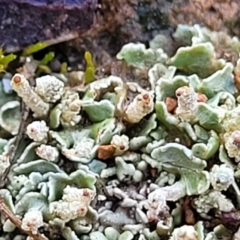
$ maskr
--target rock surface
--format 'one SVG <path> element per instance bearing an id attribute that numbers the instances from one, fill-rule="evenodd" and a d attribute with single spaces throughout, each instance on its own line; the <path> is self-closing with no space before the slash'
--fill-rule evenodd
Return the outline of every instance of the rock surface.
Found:
<path id="1" fill-rule="evenodd" d="M 0 44 L 6 51 L 16 51 L 31 44 L 41 41 L 63 37 L 70 33 L 73 34 L 81 33 L 89 29 L 93 22 L 94 9 L 96 8 L 97 0 L 12 0 L 10 4 L 8 0 L 0 0 L 0 29 L 1 33 L 0 38 Z"/>

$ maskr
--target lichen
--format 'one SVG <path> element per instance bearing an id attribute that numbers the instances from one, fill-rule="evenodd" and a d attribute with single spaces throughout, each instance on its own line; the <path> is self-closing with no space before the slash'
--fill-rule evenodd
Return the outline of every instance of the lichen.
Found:
<path id="1" fill-rule="evenodd" d="M 200 196 L 194 200 L 194 206 L 198 212 L 204 216 L 204 214 L 207 214 L 211 209 L 215 209 L 214 208 L 224 212 L 229 212 L 234 209 L 234 207 L 231 201 L 231 200 L 228 199 L 219 191 L 212 190 Z"/>
<path id="2" fill-rule="evenodd" d="M 43 224 L 43 219 L 41 211 L 36 211 L 32 210 L 28 212 L 24 215 L 23 221 L 22 219 L 22 224 L 21 226 L 23 230 L 32 232 L 33 234 L 37 234 L 38 230 Z"/>
<path id="3" fill-rule="evenodd" d="M 161 36 L 157 37 L 149 44 L 149 48 L 139 43 L 130 43 L 124 46 L 117 56 L 118 62 L 111 65 L 113 75 L 105 74 L 102 78 L 97 74 L 98 66 L 93 65 L 94 59 L 88 60 L 84 75 L 84 69 L 59 74 L 51 72 L 47 75 L 35 78 L 33 65 L 31 78 L 37 82 L 34 86 L 21 74 L 14 75 L 11 82 L 12 90 L 0 95 L 0 175 L 5 179 L 0 194 L 8 207 L 22 223 L 19 227 L 28 232 L 45 234 L 49 239 L 139 239 L 144 240 L 169 238 L 174 239 L 217 239 L 217 230 L 212 232 L 213 227 L 205 227 L 205 221 L 218 220 L 217 225 L 226 224 L 226 216 L 236 218 L 240 201 L 240 191 L 238 186 L 240 154 L 239 146 L 240 140 L 240 108 L 236 78 L 239 66 L 220 58 L 215 49 L 216 35 L 197 26 L 191 27 L 181 26 L 172 37 L 184 40 L 183 45 L 172 55 L 164 53 Z M 8 240 L 20 231 L 1 214 L 2 237 Z M 236 50 L 239 41 L 227 38 L 226 45 Z M 20 99 L 28 108 L 20 115 Z M 22 235 L 16 235 L 15 239 L 27 239 Z M 11 116 L 14 116 L 14 126 L 11 125 Z M 27 74 L 26 66 L 22 73 Z M 29 116 L 24 120 L 26 111 Z M 0 92 L 5 92 L 1 85 Z M 43 63 L 49 59 L 47 55 Z M 196 224 L 196 219 L 202 220 Z"/>
<path id="4" fill-rule="evenodd" d="M 78 189 L 73 187 L 67 186 L 63 191 L 63 193 L 62 200 L 55 202 L 50 203 L 50 213 L 66 221 L 67 221 L 80 217 L 84 216 L 87 214 L 88 208 L 95 195 L 94 191 L 90 189 Z"/>
<path id="5" fill-rule="evenodd" d="M 186 225 L 179 228 L 176 228 L 173 232 L 171 237 L 170 240 L 198 240 L 197 233 L 193 226 L 188 226 Z"/>
<path id="6" fill-rule="evenodd" d="M 46 124 L 46 122 L 42 120 L 43 121 L 35 121 L 28 125 L 26 131 L 27 134 L 29 138 L 34 140 L 36 142 L 42 143 L 46 143 L 48 140 L 48 134 L 49 128 Z"/>
<path id="7" fill-rule="evenodd" d="M 176 113 L 177 115 L 182 121 L 187 120 L 194 118 L 195 113 L 197 106 L 197 95 L 192 87 L 184 86 L 182 87 L 181 87 L 176 90 L 177 104 Z"/>
<path id="8" fill-rule="evenodd" d="M 131 123 L 137 123 L 141 120 L 148 114 L 152 112 L 154 108 L 153 95 L 154 94 L 150 93 L 144 91 L 136 96 L 133 101 L 128 105 L 126 110 L 125 113 L 125 120 Z"/>
<path id="9" fill-rule="evenodd" d="M 43 159 L 45 159 L 49 161 L 53 161 L 53 162 L 58 160 L 59 156 L 59 152 L 57 148 L 55 147 L 51 147 L 53 146 L 41 144 L 40 146 L 35 149 L 37 155 Z"/>
<path id="10" fill-rule="evenodd" d="M 36 83 L 35 92 L 46 102 L 50 103 L 54 103 L 60 99 L 62 98 L 63 92 L 64 83 L 53 76 L 47 76 L 49 75 L 37 78 L 36 79 Z"/>
<path id="11" fill-rule="evenodd" d="M 22 75 L 18 74 L 15 74 L 12 79 L 11 83 L 13 90 L 15 90 L 17 93 L 19 97 L 21 97 L 28 107 L 32 110 L 36 117 L 46 117 L 49 112 L 50 108 L 50 105 L 42 100 L 40 96 L 33 90 L 32 89 L 29 83 L 26 78 Z"/>

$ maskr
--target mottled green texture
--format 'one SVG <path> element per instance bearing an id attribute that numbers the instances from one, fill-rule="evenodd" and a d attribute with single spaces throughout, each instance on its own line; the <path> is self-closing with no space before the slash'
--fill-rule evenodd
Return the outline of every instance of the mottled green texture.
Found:
<path id="1" fill-rule="evenodd" d="M 23 163 L 19 166 L 14 168 L 14 172 L 15 172 L 18 174 L 26 174 L 26 175 L 31 173 L 32 172 L 37 170 L 39 173 L 43 174 L 49 172 L 61 172 L 60 168 L 55 164 L 50 162 L 48 162 L 44 160 L 35 160 L 35 161 L 27 163 Z"/>
<path id="2" fill-rule="evenodd" d="M 216 59 L 213 45 L 210 43 L 200 43 L 194 45 L 190 47 L 182 47 L 178 49 L 176 55 L 171 58 L 170 63 L 171 65 L 175 66 L 180 70 L 181 70 L 186 73 L 191 74 L 197 74 L 201 77 L 206 77 L 210 75 L 224 66 L 224 61 Z"/>
<path id="3" fill-rule="evenodd" d="M 103 100 L 99 102 L 96 101 L 87 103 L 86 102 L 83 106 L 84 112 L 85 110 L 89 118 L 92 122 L 100 122 L 106 119 L 107 118 L 112 118 L 114 115 L 115 108 L 113 104 L 109 101 L 107 100 Z"/>
<path id="4" fill-rule="evenodd" d="M 194 171 L 183 168 L 180 169 L 181 176 L 182 181 L 184 181 L 186 187 L 186 191 L 187 195 L 191 195 L 200 194 L 204 193 L 209 187 L 210 186 L 209 179 L 209 173 L 206 171 Z"/>
<path id="5" fill-rule="evenodd" d="M 50 131 L 50 133 L 51 137 L 57 141 L 60 145 L 67 148 L 71 146 L 72 144 L 73 146 L 74 141 L 73 137 L 71 133 L 71 131 L 68 131 L 65 130 L 56 132 L 54 131 Z"/>
<path id="6" fill-rule="evenodd" d="M 202 160 L 193 156 L 191 150 L 180 144 L 176 143 L 169 143 L 165 145 L 155 148 L 151 153 L 151 157 L 157 161 L 162 164 L 169 164 L 174 166 L 175 167 L 180 167 L 186 168 L 192 170 L 196 169 L 197 170 L 203 170 L 206 165 L 205 161 Z"/>
<path id="7" fill-rule="evenodd" d="M 157 82 L 156 92 L 157 100 L 159 101 L 163 101 L 167 98 L 165 97 L 174 97 L 175 95 L 175 91 L 179 88 L 188 84 L 188 80 L 186 76 L 178 75 L 180 76 L 174 76 L 173 78 L 169 78 L 161 77 Z"/>
<path id="8" fill-rule="evenodd" d="M 16 204 L 16 213 L 20 215 L 22 215 L 26 212 L 32 209 L 42 210 L 41 211 L 46 220 L 50 220 L 51 217 L 49 212 L 48 209 L 48 201 L 46 197 L 40 193 L 36 193 L 30 192 L 23 196 L 20 201 Z"/>
<path id="9" fill-rule="evenodd" d="M 84 171 L 85 170 L 78 170 L 68 175 L 65 173 L 57 173 L 49 177 L 49 195 L 48 199 L 50 202 L 53 201 L 58 200 L 61 198 L 63 189 L 68 185 L 72 186 L 70 185 L 76 186 L 80 188 L 89 188 L 95 190 L 95 186 L 94 185 L 96 181 L 96 179 L 94 175 Z"/>
<path id="10" fill-rule="evenodd" d="M 228 92 L 232 94 L 233 94 L 237 93 L 237 89 L 234 82 L 233 71 L 233 64 L 229 63 L 225 63 L 227 64 L 223 67 L 223 69 L 217 71 L 207 78 L 206 78 L 199 82 L 199 84 L 197 90 L 202 93 L 206 94 L 209 98 L 214 97 L 217 93 L 222 92 Z"/>
<path id="11" fill-rule="evenodd" d="M 0 110 L 0 126 L 13 135 L 15 135 L 18 133 L 18 129 L 20 125 L 21 114 L 20 111 L 20 103 L 17 101 L 10 101 L 12 102 L 8 102 L 3 105 Z"/>
<path id="12" fill-rule="evenodd" d="M 41 144 L 34 142 L 31 143 L 25 148 L 24 149 L 22 152 L 21 156 L 19 157 L 17 161 L 19 164 L 23 163 L 34 162 L 32 161 L 37 160 L 40 158 L 36 155 L 35 150 L 35 148 Z"/>
<path id="13" fill-rule="evenodd" d="M 174 116 L 168 112 L 165 103 L 161 101 L 157 101 L 155 107 L 156 112 L 158 120 L 163 123 L 163 124 L 169 128 L 171 128 L 172 125 L 177 125 L 179 122 L 179 120 Z"/>
<path id="14" fill-rule="evenodd" d="M 204 143 L 198 143 L 194 144 L 192 148 L 192 153 L 193 151 L 194 156 L 198 157 L 202 159 L 209 159 L 218 151 L 220 143 L 218 135 L 213 131 L 211 131 L 211 135 L 209 139 L 206 144 Z"/>
<path id="15" fill-rule="evenodd" d="M 148 120 L 144 122 L 143 126 L 142 127 L 141 131 L 136 133 L 137 136 L 145 136 L 149 135 L 149 133 L 157 127 L 156 114 L 152 114 Z"/>
<path id="16" fill-rule="evenodd" d="M 221 131 L 221 126 L 220 121 L 217 110 L 212 108 L 208 105 L 203 103 L 199 103 L 198 108 L 197 106 L 196 116 L 201 126 L 209 130 L 214 130 L 218 132 Z"/>
<path id="17" fill-rule="evenodd" d="M 149 67 L 158 62 L 163 62 L 167 59 L 167 55 L 165 54 L 161 48 L 155 50 L 150 48 L 146 49 L 145 45 L 140 43 L 134 44 L 136 43 L 131 43 L 124 45 L 120 52 L 116 55 L 119 60 L 123 60 L 125 61 L 130 65 L 132 65 L 136 67 Z"/>

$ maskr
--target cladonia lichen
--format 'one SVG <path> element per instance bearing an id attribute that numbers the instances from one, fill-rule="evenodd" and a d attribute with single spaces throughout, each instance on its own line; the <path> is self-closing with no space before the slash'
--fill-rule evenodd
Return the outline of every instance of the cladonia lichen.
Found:
<path id="1" fill-rule="evenodd" d="M 83 69 L 68 73 L 44 72 L 39 73 L 35 66 L 31 76 L 27 76 L 26 66 L 23 66 L 22 74 L 16 73 L 9 82 L 10 91 L 0 83 L 0 169 L 1 183 L 0 196 L 4 200 L 0 201 L 1 219 L 1 240 L 34 239 L 32 235 L 43 236 L 52 240 L 62 239 L 73 240 L 85 239 L 116 240 L 138 239 L 143 240 L 159 239 L 184 240 L 220 239 L 227 234 L 231 235 L 228 239 L 239 239 L 239 217 L 240 191 L 238 185 L 240 173 L 240 134 L 239 59 L 236 63 L 219 57 L 219 47 L 216 36 L 225 36 L 198 26 L 186 26 L 180 25 L 172 36 L 180 47 L 173 53 L 165 53 L 161 43 L 162 35 L 156 36 L 150 43 L 148 49 L 143 43 L 129 43 L 122 47 L 115 60 L 101 72 L 102 67 L 89 60 L 85 71 Z M 230 50 L 238 54 L 240 50 L 240 43 L 237 38 L 228 37 L 221 40 L 221 51 Z M 17 222 L 12 221 L 4 212 L 4 206 L 9 210 Z M 95 57 L 92 51 L 93 61 Z"/>

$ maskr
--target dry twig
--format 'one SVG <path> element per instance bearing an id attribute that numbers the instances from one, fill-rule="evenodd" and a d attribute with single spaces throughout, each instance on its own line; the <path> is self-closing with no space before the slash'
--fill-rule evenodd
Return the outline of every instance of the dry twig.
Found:
<path id="1" fill-rule="evenodd" d="M 22 222 L 21 221 L 21 220 L 14 215 L 10 210 L 5 203 L 3 198 L 0 195 L 0 212 L 2 212 L 13 224 L 24 232 L 32 238 L 32 239 L 37 240 L 49 240 L 45 236 L 40 234 L 41 233 L 33 234 L 32 232 L 23 230 L 21 227 Z"/>
<path id="2" fill-rule="evenodd" d="M 6 180 L 11 168 L 12 164 L 16 161 L 15 156 L 19 146 L 21 140 L 23 136 L 24 135 L 26 122 L 28 118 L 29 114 L 29 109 L 22 101 L 22 112 L 21 123 L 19 128 L 18 133 L 13 144 L 10 149 L 8 155 L 9 153 L 9 157 L 10 165 L 8 169 L 7 169 L 1 177 L 0 182 L 0 188 L 2 188 L 5 184 Z"/>

